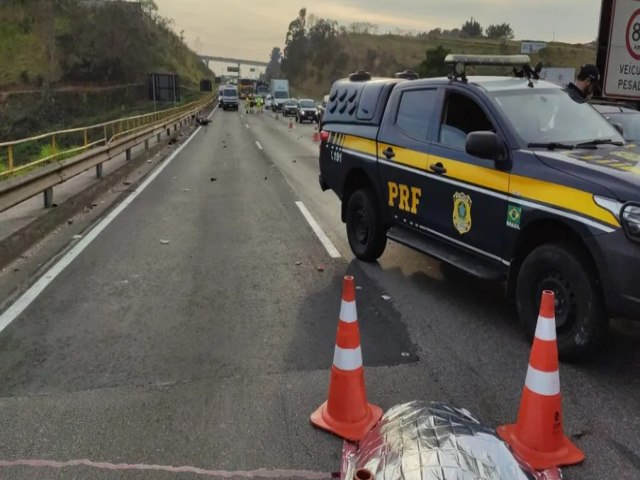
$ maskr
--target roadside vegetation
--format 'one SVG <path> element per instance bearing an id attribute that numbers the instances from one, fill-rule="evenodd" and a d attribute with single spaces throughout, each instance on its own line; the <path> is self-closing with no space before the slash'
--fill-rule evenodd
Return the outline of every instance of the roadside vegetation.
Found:
<path id="1" fill-rule="evenodd" d="M 199 96 L 198 88 L 201 78 L 213 79 L 213 74 L 185 43 L 183 33 L 174 31 L 172 21 L 160 16 L 154 0 L 143 0 L 139 2 L 63 0 L 6 0 L 0 4 L 0 127 L 0 141 L 23 138 L 47 131 L 101 122 L 120 117 L 153 111 L 155 105 L 148 100 L 146 81 L 149 73 L 177 73 L 181 78 L 183 104 Z M 174 105 L 155 104 L 156 109 L 170 108 Z"/>
<path id="2" fill-rule="evenodd" d="M 380 34 L 378 26 L 363 21 L 341 26 L 337 21 L 323 18 L 310 14 L 303 8 L 297 18 L 293 19 L 286 34 L 284 52 L 276 47 L 271 50 L 269 66 L 266 73 L 267 79 L 283 75 L 300 91 L 318 98 L 327 93 L 333 81 L 357 70 L 366 70 L 377 76 L 389 76 L 406 69 L 414 70 L 424 77 L 440 76 L 448 72 L 442 63 L 447 53 L 490 54 L 520 54 L 521 42 L 514 40 L 515 34 L 509 24 L 499 23 L 484 28 L 473 18 L 467 20 L 458 28 L 447 30 L 437 28 L 422 32 L 395 32 Z M 533 63 L 541 62 L 546 67 L 578 67 L 582 64 L 595 61 L 596 51 L 595 42 L 588 44 L 571 44 L 556 42 L 547 42 L 547 47 L 531 57 Z M 488 73 L 483 70 L 476 73 Z M 509 72 L 493 72 L 503 74 Z"/>

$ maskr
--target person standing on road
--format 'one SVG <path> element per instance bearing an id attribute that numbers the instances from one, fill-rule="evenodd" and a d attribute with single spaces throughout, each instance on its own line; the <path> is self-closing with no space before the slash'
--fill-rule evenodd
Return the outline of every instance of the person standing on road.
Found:
<path id="1" fill-rule="evenodd" d="M 585 64 L 580 69 L 577 76 L 577 80 L 568 84 L 566 89 L 571 96 L 575 99 L 582 101 L 589 99 L 593 94 L 595 89 L 599 84 L 600 73 L 597 67 L 592 64 Z"/>
<path id="2" fill-rule="evenodd" d="M 257 114 L 262 114 L 263 112 L 263 108 L 264 102 L 262 97 L 261 96 L 257 96 L 256 101 Z"/>

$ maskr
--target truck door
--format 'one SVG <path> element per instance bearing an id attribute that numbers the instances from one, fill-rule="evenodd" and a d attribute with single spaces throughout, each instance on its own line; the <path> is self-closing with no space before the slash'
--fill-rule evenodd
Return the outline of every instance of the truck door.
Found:
<path id="1" fill-rule="evenodd" d="M 435 181 L 428 198 L 437 205 L 436 213 L 430 216 L 428 226 L 436 235 L 457 245 L 465 247 L 490 260 L 501 261 L 507 222 L 509 173 L 498 169 L 493 161 L 479 158 L 465 153 L 466 136 L 473 131 L 492 131 L 504 139 L 502 132 L 481 99 L 455 87 L 446 87 L 442 112 L 438 122 L 437 137 L 430 150 L 429 167 Z"/>
<path id="2" fill-rule="evenodd" d="M 429 177 L 427 170 L 429 163 L 429 141 L 438 119 L 436 110 L 442 92 L 437 88 L 414 88 L 408 83 L 397 87 L 393 92 L 388 104 L 379 134 L 377 148 L 379 171 L 380 191 L 387 196 L 383 200 L 394 222 L 405 226 L 424 231 L 428 223 L 429 208 Z"/>

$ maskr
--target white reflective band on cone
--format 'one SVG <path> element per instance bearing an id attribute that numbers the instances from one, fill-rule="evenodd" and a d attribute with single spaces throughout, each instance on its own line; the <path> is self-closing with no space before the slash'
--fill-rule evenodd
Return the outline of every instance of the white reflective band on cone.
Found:
<path id="1" fill-rule="evenodd" d="M 529 365 L 526 378 L 525 384 L 528 389 L 537 394 L 547 396 L 553 396 L 560 393 L 560 384 L 559 373 L 557 370 L 554 372 L 546 372 L 538 370 Z"/>
<path id="2" fill-rule="evenodd" d="M 343 300 L 341 304 L 340 315 L 340 320 L 346 323 L 352 323 L 357 321 L 357 316 L 356 301 L 348 302 Z"/>
<path id="3" fill-rule="evenodd" d="M 556 331 L 555 320 L 540 316 L 538 318 L 535 334 L 535 337 L 541 340 L 549 341 L 556 340 Z"/>
<path id="4" fill-rule="evenodd" d="M 337 346 L 335 348 L 333 364 L 335 367 L 341 370 L 348 371 L 355 370 L 362 367 L 362 361 L 361 348 L 359 347 L 352 349 L 343 349 Z"/>

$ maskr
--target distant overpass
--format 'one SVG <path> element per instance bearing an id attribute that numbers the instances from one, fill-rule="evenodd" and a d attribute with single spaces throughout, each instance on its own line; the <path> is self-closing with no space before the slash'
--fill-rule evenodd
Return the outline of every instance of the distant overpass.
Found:
<path id="1" fill-rule="evenodd" d="M 265 62 L 234 58 L 222 57 L 203 55 L 199 55 L 199 58 L 205 62 L 208 66 L 210 62 L 217 62 L 237 65 L 238 69 L 238 74 L 240 74 L 240 69 L 241 65 L 249 66 L 254 67 L 267 67 L 269 63 Z"/>

